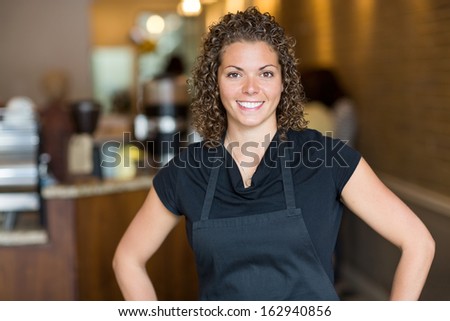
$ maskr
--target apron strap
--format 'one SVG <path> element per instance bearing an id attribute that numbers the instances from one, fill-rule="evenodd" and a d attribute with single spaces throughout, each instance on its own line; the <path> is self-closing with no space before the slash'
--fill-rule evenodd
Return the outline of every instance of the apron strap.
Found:
<path id="1" fill-rule="evenodd" d="M 281 169 L 282 169 L 283 181 L 284 192 L 286 203 L 287 209 L 295 209 L 296 207 L 294 188 L 291 168 L 287 168 L 287 162 L 284 158 L 280 161 L 282 162 Z"/>
<path id="2" fill-rule="evenodd" d="M 283 150 L 283 156 L 280 156 L 280 163 L 282 173 L 284 193 L 287 209 L 295 209 L 296 205 L 294 187 L 292 173 L 292 171 L 288 163 L 291 154 L 291 148 L 284 143 L 279 141 L 279 155 L 282 155 L 280 150 Z"/>
<path id="3" fill-rule="evenodd" d="M 208 183 L 207 189 L 206 190 L 205 199 L 203 205 L 200 219 L 203 221 L 208 219 L 210 211 L 214 197 L 214 195 L 216 188 L 220 166 L 217 166 L 212 168 Z"/>

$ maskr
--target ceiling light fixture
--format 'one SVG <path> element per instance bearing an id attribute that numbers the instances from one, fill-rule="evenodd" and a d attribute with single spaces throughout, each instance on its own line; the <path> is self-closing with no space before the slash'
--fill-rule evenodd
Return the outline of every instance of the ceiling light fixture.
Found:
<path id="1" fill-rule="evenodd" d="M 151 34 L 160 34 L 163 32 L 165 25 L 164 17 L 163 19 L 161 16 L 155 14 L 150 16 L 149 17 L 146 22 L 146 27 L 147 31 Z"/>
<path id="2" fill-rule="evenodd" d="M 189 16 L 187 17 L 197 16 L 200 14 L 202 9 L 201 4 L 199 0 L 182 0 L 178 5 L 178 13 L 183 16 Z"/>

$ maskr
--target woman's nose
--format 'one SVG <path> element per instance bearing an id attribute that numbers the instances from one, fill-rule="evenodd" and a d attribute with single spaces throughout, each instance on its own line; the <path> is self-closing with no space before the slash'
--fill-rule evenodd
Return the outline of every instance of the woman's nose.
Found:
<path id="1" fill-rule="evenodd" d="M 243 85 L 243 93 L 247 94 L 252 95 L 258 92 L 259 88 L 258 87 L 257 80 L 252 77 L 247 77 Z"/>

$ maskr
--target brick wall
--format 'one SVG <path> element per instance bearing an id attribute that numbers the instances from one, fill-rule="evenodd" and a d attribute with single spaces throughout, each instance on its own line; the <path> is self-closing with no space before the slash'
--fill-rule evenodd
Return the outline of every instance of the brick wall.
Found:
<path id="1" fill-rule="evenodd" d="M 281 4 L 280 21 L 297 40 L 297 53 L 302 66 L 318 65 L 335 67 L 340 78 L 356 102 L 359 122 L 358 148 L 375 169 L 446 195 L 450 195 L 450 2 L 443 0 L 396 0 L 388 1 L 366 0 L 283 0 Z"/>

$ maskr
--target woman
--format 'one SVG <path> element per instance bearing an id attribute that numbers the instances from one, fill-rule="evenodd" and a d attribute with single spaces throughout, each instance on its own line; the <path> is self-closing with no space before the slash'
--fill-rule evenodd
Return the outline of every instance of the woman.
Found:
<path id="1" fill-rule="evenodd" d="M 125 298 L 131 300 L 156 300 L 156 294 L 145 268 L 145 264 L 179 220 L 180 215 L 186 215 L 188 238 L 195 254 L 200 283 L 200 300 L 335 300 L 339 297 L 333 287 L 332 256 L 344 204 L 379 233 L 400 248 L 402 253 L 393 284 L 391 298 L 397 300 L 411 300 L 418 299 L 428 273 L 434 253 L 434 242 L 424 225 L 408 208 L 382 184 L 358 153 L 339 141 L 326 138 L 316 131 L 307 129 L 303 116 L 301 87 L 295 65 L 293 42 L 269 14 L 262 14 L 254 7 L 245 11 L 227 15 L 210 29 L 193 73 L 192 86 L 192 113 L 196 130 L 203 136 L 204 142 L 191 145 L 158 173 L 147 198 L 123 237 L 117 249 L 113 264 L 119 285 Z"/>

